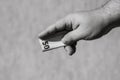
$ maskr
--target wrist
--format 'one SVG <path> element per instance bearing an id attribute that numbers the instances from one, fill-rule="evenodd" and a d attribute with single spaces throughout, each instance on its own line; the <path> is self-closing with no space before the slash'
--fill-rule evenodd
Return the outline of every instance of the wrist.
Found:
<path id="1" fill-rule="evenodd" d="M 103 8 L 99 8 L 91 11 L 95 14 L 93 15 L 95 15 L 102 20 L 102 24 L 105 26 L 110 24 L 112 22 L 109 16 L 109 14 L 107 14 L 107 13 Z"/>
<path id="2" fill-rule="evenodd" d="M 102 18 L 103 18 L 104 24 L 107 25 L 111 23 L 112 21 L 111 17 L 110 19 L 110 14 L 103 8 L 98 8 L 100 9 L 96 9 L 95 12 L 96 14 Z"/>
<path id="3" fill-rule="evenodd" d="M 120 0 L 112 0 L 109 2 L 101 8 L 99 10 L 104 17 L 108 24 L 112 22 L 116 21 L 120 19 Z"/>
<path id="4" fill-rule="evenodd" d="M 104 18 L 107 23 L 108 24 L 109 24 L 114 21 L 118 19 L 117 18 L 114 14 L 113 16 L 112 13 L 108 10 L 110 9 L 106 7 L 102 7 L 104 8 L 101 8 L 101 12 L 104 12 L 102 14 Z M 114 13 L 114 12 L 113 11 L 113 13 Z"/>

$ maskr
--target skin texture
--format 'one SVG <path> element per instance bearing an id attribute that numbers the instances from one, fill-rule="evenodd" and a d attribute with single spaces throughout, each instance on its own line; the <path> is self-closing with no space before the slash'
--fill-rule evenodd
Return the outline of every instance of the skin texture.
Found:
<path id="1" fill-rule="evenodd" d="M 66 30 L 69 31 L 63 38 L 62 40 L 65 44 L 70 45 L 65 47 L 66 51 L 70 54 L 73 54 L 75 51 L 76 42 L 79 40 L 83 39 L 85 40 L 89 40 L 95 38 L 95 36 L 107 25 L 104 23 L 105 21 L 103 17 L 104 16 L 99 16 L 96 14 L 90 11 L 88 12 L 80 12 L 79 14 L 77 13 L 76 15 L 76 13 L 68 15 L 68 16 L 52 25 L 47 29 L 43 32 L 41 33 L 40 37 L 44 39 L 45 38 L 46 38 L 50 35 L 51 35 L 60 31 Z"/>
<path id="2" fill-rule="evenodd" d="M 90 40 L 98 38 L 100 33 L 104 30 L 105 27 L 114 21 L 119 19 L 120 15 L 120 0 L 112 0 L 110 1 L 104 6 L 98 9 L 87 11 L 82 11 L 70 14 L 64 18 L 58 21 L 54 24 L 50 26 L 50 27 L 40 34 L 40 37 L 43 39 L 54 33 L 56 33 L 60 31 L 66 30 L 69 31 L 63 38 L 63 40 L 62 38 L 63 43 L 67 44 L 68 46 L 65 47 L 65 51 L 66 50 L 68 54 L 73 55 L 71 54 L 75 53 L 76 49 L 76 45 L 77 41 L 82 40 Z"/>
<path id="3" fill-rule="evenodd" d="M 68 14 L 77 11 L 85 10 L 89 10 L 100 7 L 101 5 L 105 4 L 107 0 L 0 0 L 0 80 L 120 80 L 120 34 L 120 28 L 115 28 L 111 30 L 108 34 L 98 39 L 94 40 L 87 41 L 83 40 L 78 41 L 77 44 L 76 48 L 77 48 L 76 52 L 73 56 L 69 56 L 64 50 L 63 47 L 57 49 L 44 52 L 42 52 L 42 50 L 38 40 L 38 34 L 42 31 L 44 30 L 51 24 Z"/>

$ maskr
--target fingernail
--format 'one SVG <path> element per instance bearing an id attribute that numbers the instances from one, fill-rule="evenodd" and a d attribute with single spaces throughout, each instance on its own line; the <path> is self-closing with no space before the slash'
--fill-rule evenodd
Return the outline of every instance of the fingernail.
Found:
<path id="1" fill-rule="evenodd" d="M 70 56 L 74 53 L 73 52 L 72 50 L 67 50 L 67 52 Z"/>
<path id="2" fill-rule="evenodd" d="M 70 52 L 69 48 L 65 47 L 65 50 L 67 54 L 70 54 Z"/>
<path id="3" fill-rule="evenodd" d="M 68 55 L 70 55 L 70 51 L 68 50 L 66 51 Z"/>

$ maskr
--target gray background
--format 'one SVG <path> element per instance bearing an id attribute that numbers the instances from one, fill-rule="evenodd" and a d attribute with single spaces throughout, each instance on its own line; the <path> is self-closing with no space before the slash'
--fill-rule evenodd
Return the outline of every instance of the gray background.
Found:
<path id="1" fill-rule="evenodd" d="M 0 80 L 119 80 L 120 78 L 120 28 L 116 28 L 109 32 L 108 34 L 101 38 L 96 40 L 90 41 L 79 41 L 77 47 L 77 52 L 71 57 L 66 54 L 63 48 L 61 48 L 44 53 L 41 50 L 38 40 L 38 33 L 39 33 L 45 29 L 50 25 L 54 23 L 58 20 L 62 18 L 66 15 L 72 12 L 82 10 L 86 10 L 93 9 L 99 7 L 109 0 L 0 0 Z"/>

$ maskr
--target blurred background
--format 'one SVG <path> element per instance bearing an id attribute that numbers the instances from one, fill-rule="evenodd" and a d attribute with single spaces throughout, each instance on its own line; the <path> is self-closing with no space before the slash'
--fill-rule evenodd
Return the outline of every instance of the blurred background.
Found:
<path id="1" fill-rule="evenodd" d="M 38 34 L 45 29 L 50 25 L 54 23 L 58 20 L 73 12 L 77 11 L 94 9 L 99 7 L 104 4 L 110 0 L 0 0 L 0 80 L 120 80 L 120 28 L 115 28 L 106 35 L 96 40 L 90 41 L 79 41 L 77 47 L 77 51 L 73 56 L 69 56 L 64 50 L 65 49 L 61 48 L 53 50 L 43 53 L 39 44 L 38 39 Z"/>

